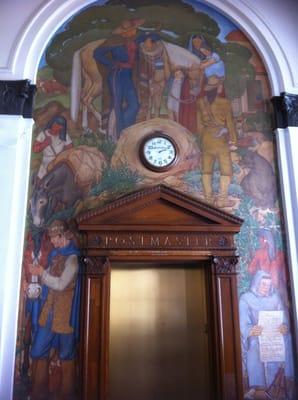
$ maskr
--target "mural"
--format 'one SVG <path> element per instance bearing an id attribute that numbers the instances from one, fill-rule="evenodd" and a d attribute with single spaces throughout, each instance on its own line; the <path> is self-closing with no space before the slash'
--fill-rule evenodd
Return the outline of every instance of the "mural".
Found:
<path id="1" fill-rule="evenodd" d="M 240 258 L 239 294 L 245 399 L 294 399 L 294 374 L 289 317 L 288 284 L 272 130 L 269 83 L 264 66 L 254 47 L 237 26 L 211 8 L 196 0 L 172 1 L 101 0 L 83 9 L 66 22 L 51 39 L 40 63 L 37 79 L 38 90 L 35 103 L 34 126 L 26 242 L 23 263 L 23 278 L 16 360 L 14 399 L 75 398 L 75 364 L 77 341 L 77 318 L 79 287 L 77 278 L 79 245 L 73 220 L 80 212 L 97 207 L 139 188 L 164 183 L 243 218 L 245 222 L 237 239 L 237 247 Z M 173 140 L 179 152 L 179 160 L 169 168 L 158 171 L 146 167 L 139 156 L 139 147 L 146 136 L 158 132 Z M 155 166 L 167 165 L 165 144 L 157 141 L 154 146 L 159 149 L 155 155 L 146 154 Z"/>

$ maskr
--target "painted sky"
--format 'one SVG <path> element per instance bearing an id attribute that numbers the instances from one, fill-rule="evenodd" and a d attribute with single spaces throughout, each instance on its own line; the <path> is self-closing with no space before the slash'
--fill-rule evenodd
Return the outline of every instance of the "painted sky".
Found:
<path id="1" fill-rule="evenodd" d="M 220 32 L 219 39 L 223 42 L 225 42 L 225 38 L 228 33 L 236 29 L 239 29 L 235 24 L 226 17 L 217 11 L 213 8 L 199 1 L 195 0 L 184 0 L 183 2 L 187 4 L 192 5 L 195 11 L 200 11 L 205 13 L 215 20 L 220 28 Z"/>

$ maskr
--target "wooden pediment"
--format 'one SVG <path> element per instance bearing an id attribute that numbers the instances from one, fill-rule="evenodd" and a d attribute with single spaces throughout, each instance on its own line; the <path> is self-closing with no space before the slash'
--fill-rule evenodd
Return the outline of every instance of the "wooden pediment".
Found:
<path id="1" fill-rule="evenodd" d="M 187 229 L 204 230 L 208 231 L 212 227 L 220 231 L 238 232 L 243 221 L 241 219 L 216 208 L 210 205 L 164 185 L 159 185 L 154 187 L 137 191 L 120 198 L 102 207 L 85 212 L 78 217 L 79 229 L 85 231 L 98 229 L 102 226 L 116 226 L 120 228 L 129 226 L 146 228 L 150 226 L 163 228 L 178 227 Z"/>

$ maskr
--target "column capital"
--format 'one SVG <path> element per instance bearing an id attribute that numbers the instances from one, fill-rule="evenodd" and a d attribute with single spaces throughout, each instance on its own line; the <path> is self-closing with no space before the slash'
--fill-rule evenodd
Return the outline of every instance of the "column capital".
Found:
<path id="1" fill-rule="evenodd" d="M 213 273 L 217 275 L 226 274 L 237 274 L 237 269 L 238 257 L 236 256 L 214 256 L 213 255 L 212 260 Z"/>
<path id="2" fill-rule="evenodd" d="M 275 128 L 286 128 L 290 126 L 298 127 L 298 95 L 283 92 L 280 96 L 274 96 L 271 100 L 274 109 L 275 123 Z"/>
<path id="3" fill-rule="evenodd" d="M 25 118 L 32 118 L 33 102 L 36 91 L 36 85 L 31 84 L 29 79 L 25 79 L 23 80 L 15 80 L 17 81 L 9 80 L 0 80 L 0 115 L 17 115 L 22 116 Z"/>
<path id="4" fill-rule="evenodd" d="M 106 258 L 94 256 L 89 256 L 85 257 L 83 256 L 82 255 L 81 260 L 83 263 L 84 267 L 82 273 L 84 275 L 104 275 L 107 273 L 109 266 L 109 260 Z"/>

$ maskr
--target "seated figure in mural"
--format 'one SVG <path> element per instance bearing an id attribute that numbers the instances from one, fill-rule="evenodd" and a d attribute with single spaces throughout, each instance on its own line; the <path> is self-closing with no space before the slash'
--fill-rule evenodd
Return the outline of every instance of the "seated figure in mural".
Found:
<path id="1" fill-rule="evenodd" d="M 40 181 L 47 173 L 47 168 L 51 161 L 53 161 L 57 155 L 63 151 L 73 147 L 72 141 L 70 137 L 67 132 L 67 123 L 65 118 L 61 116 L 55 116 L 49 121 L 44 130 L 39 133 L 36 138 L 33 144 L 33 151 L 38 153 L 42 152 L 43 153 L 41 164 L 38 171 L 37 177 Z"/>
<path id="2" fill-rule="evenodd" d="M 232 176 L 232 168 L 231 151 L 236 149 L 237 137 L 232 112 L 231 104 L 228 99 L 218 96 L 217 88 L 206 86 L 204 96 L 200 97 L 197 102 L 197 117 L 198 129 L 201 139 L 202 161 L 202 182 L 204 194 L 206 201 L 213 203 L 219 208 L 234 207 L 234 202 L 228 198 L 228 191 Z M 219 191 L 217 199 L 215 201 L 212 185 L 213 169 L 216 160 L 218 161 L 220 173 Z"/>
<path id="3" fill-rule="evenodd" d="M 284 306 L 281 299 L 273 287 L 271 275 L 259 269 L 254 276 L 251 283 L 250 290 L 242 295 L 239 302 L 240 312 L 240 324 L 244 369 L 246 370 L 248 381 L 248 389 L 245 396 L 246 399 L 254 399 L 257 391 L 267 391 L 276 384 L 282 385 L 281 374 L 286 378 L 287 385 L 283 389 L 281 386 L 280 390 L 289 391 L 292 384 L 294 375 L 293 364 L 291 349 L 291 338 L 289 332 L 288 322 Z M 284 351 L 282 355 L 277 356 L 274 352 L 273 348 L 268 350 L 271 360 L 280 356 L 280 361 L 262 362 L 261 359 L 259 339 L 266 327 L 259 324 L 260 313 L 265 311 L 283 311 L 281 324 L 277 328 L 276 335 L 282 335 L 284 346 Z M 282 397 L 286 399 L 292 397 Z"/>
<path id="4" fill-rule="evenodd" d="M 163 94 L 166 87 L 166 83 L 170 76 L 170 63 L 167 51 L 160 37 L 157 33 L 145 33 L 137 38 L 137 42 L 139 43 L 139 60 L 138 64 L 139 72 L 138 82 L 139 82 L 138 88 L 140 97 L 140 110 L 138 116 L 138 120 L 150 119 L 152 117 L 159 117 L 160 115 Z"/>
<path id="5" fill-rule="evenodd" d="M 32 400 L 44 400 L 49 398 L 49 362 L 51 354 L 55 351 L 61 363 L 61 381 L 57 390 L 57 400 L 73 400 L 75 387 L 75 368 L 76 346 L 78 338 L 79 288 L 80 283 L 78 277 L 79 264 L 78 260 L 79 250 L 72 239 L 72 235 L 63 221 L 54 220 L 48 229 L 48 235 L 54 247 L 48 258 L 48 264 L 46 268 L 40 265 L 30 266 L 29 270 L 31 274 L 40 277 L 42 285 L 42 292 L 33 316 L 33 335 L 31 351 L 32 365 Z"/>
<path id="6" fill-rule="evenodd" d="M 133 70 L 136 64 L 138 52 L 138 45 L 136 40 L 137 34 L 137 28 L 144 23 L 145 19 L 133 19 L 129 20 L 124 20 L 121 25 L 112 32 L 115 36 L 108 40 L 102 45 L 96 48 L 94 52 L 94 57 L 97 62 L 108 68 L 108 77 L 107 77 L 110 99 L 110 113 L 108 125 L 108 129 L 109 135 L 115 138 L 119 138 L 122 130 L 135 123 L 139 107 L 139 102 L 135 85 L 133 79 Z"/>

